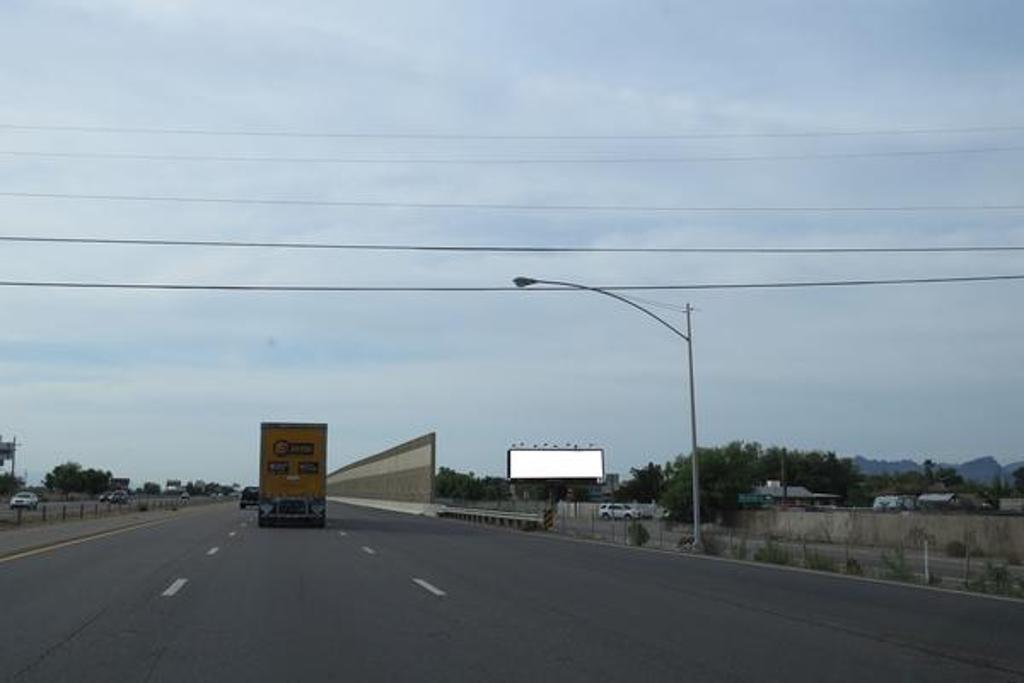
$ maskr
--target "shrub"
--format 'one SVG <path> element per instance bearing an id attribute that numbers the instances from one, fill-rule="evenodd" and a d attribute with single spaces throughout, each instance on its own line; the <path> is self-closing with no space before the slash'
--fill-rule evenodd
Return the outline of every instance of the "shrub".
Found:
<path id="1" fill-rule="evenodd" d="M 140 512 L 148 511 L 149 507 L 148 502 L 143 501 L 138 503 L 137 508 Z"/>
<path id="2" fill-rule="evenodd" d="M 650 537 L 645 525 L 635 520 L 628 525 L 627 534 L 629 544 L 640 547 L 646 544 Z"/>
<path id="3" fill-rule="evenodd" d="M 778 545 L 771 540 L 769 540 L 754 552 L 754 561 L 783 565 L 790 565 L 790 556 L 788 551 L 783 547 Z"/>
<path id="4" fill-rule="evenodd" d="M 883 550 L 881 557 L 884 567 L 884 577 L 891 580 L 904 581 L 908 582 L 913 581 L 914 577 L 913 571 L 907 562 L 903 548 L 897 548 L 891 555 Z"/>
<path id="5" fill-rule="evenodd" d="M 1024 597 L 1024 582 L 1014 579 L 1006 564 L 996 564 L 987 560 L 983 573 L 978 577 L 969 582 L 968 589 L 986 593 L 992 593 L 1017 597 Z"/>
<path id="6" fill-rule="evenodd" d="M 746 538 L 745 537 L 740 540 L 739 544 L 733 547 L 732 554 L 735 559 L 746 560 L 748 557 L 748 550 Z"/>
<path id="7" fill-rule="evenodd" d="M 805 547 L 804 554 L 804 564 L 806 568 L 818 571 L 836 572 L 836 562 L 830 557 L 814 551 L 808 552 Z"/>
<path id="8" fill-rule="evenodd" d="M 847 558 L 845 566 L 845 572 L 850 575 L 863 576 L 864 574 L 863 568 L 857 559 L 850 557 L 852 558 Z"/>
<path id="9" fill-rule="evenodd" d="M 722 551 L 720 541 L 716 535 L 705 533 L 702 537 L 703 550 L 704 554 L 715 556 L 719 556 Z"/>
<path id="10" fill-rule="evenodd" d="M 954 540 L 947 543 L 945 548 L 947 556 L 961 558 L 966 555 L 966 546 L 960 541 Z"/>

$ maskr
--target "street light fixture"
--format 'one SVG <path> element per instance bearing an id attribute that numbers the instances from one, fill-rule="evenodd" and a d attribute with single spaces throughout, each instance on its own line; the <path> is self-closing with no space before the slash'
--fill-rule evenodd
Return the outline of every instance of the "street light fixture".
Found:
<path id="1" fill-rule="evenodd" d="M 571 282 L 544 280 L 520 276 L 512 280 L 516 287 L 523 288 L 539 284 L 593 292 L 613 298 L 638 310 L 655 320 L 687 343 L 690 405 L 691 439 L 692 493 L 694 532 L 694 547 L 698 550 L 702 549 L 700 514 L 700 495 L 694 382 L 691 316 L 692 306 L 686 304 L 686 333 L 683 332 L 653 312 L 631 300 L 606 289 Z"/>

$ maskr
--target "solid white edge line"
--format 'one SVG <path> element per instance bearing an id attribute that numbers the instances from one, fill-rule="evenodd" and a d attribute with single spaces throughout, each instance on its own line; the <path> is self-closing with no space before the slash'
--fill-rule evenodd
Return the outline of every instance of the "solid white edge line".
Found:
<path id="1" fill-rule="evenodd" d="M 172 597 L 187 583 L 188 579 L 184 578 L 177 578 L 165 589 L 161 595 L 164 597 Z"/>
<path id="2" fill-rule="evenodd" d="M 209 556 L 211 556 L 215 554 L 219 551 L 219 547 L 216 546 L 209 549 L 206 554 Z"/>
<path id="3" fill-rule="evenodd" d="M 423 579 L 417 578 L 412 578 L 413 582 L 436 596 L 441 597 L 445 596 L 446 592 L 440 589 Z"/>
<path id="4" fill-rule="evenodd" d="M 376 551 L 372 548 L 368 546 L 362 546 L 362 550 L 366 553 L 372 555 L 376 554 Z"/>

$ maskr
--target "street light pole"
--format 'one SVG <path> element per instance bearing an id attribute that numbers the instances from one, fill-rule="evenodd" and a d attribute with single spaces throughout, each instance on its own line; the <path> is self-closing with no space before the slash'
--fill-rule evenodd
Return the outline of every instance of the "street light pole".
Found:
<path id="1" fill-rule="evenodd" d="M 668 329 L 687 343 L 690 408 L 692 481 L 692 511 L 694 526 L 694 548 L 699 551 L 703 549 L 700 516 L 700 497 L 696 415 L 691 316 L 692 308 L 688 302 L 686 306 L 686 329 L 685 333 L 656 314 L 633 301 L 606 289 L 571 282 L 544 280 L 517 276 L 513 281 L 516 287 L 523 288 L 537 284 L 554 286 L 593 292 L 613 298 L 634 308 L 649 316 Z"/>

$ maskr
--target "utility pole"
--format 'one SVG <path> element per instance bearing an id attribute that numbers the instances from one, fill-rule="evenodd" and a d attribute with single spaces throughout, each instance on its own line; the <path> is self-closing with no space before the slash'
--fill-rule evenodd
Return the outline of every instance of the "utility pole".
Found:
<path id="1" fill-rule="evenodd" d="M 697 436 L 693 358 L 693 341 L 691 319 L 692 306 L 688 302 L 685 307 L 686 312 L 688 364 L 690 406 L 692 477 L 692 493 L 694 533 L 694 547 L 698 550 L 702 549 L 700 510 L 700 495 Z"/>
<path id="2" fill-rule="evenodd" d="M 781 473 L 780 477 L 782 489 L 782 505 L 785 507 L 788 490 L 785 467 L 786 453 L 786 448 L 784 447 L 780 450 L 781 458 Z"/>

